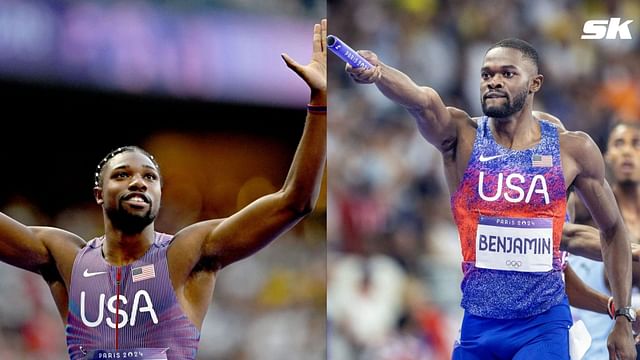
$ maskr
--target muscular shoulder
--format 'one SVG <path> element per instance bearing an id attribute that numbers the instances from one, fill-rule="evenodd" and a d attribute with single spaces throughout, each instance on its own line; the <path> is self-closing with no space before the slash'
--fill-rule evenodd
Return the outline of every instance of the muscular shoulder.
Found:
<path id="1" fill-rule="evenodd" d="M 458 108 L 452 107 L 447 107 L 447 110 L 449 113 L 453 122 L 454 122 L 457 129 L 457 137 L 463 140 L 471 140 L 475 138 L 475 134 L 477 127 L 477 122 L 479 118 L 473 118 L 466 112 Z"/>
<path id="2" fill-rule="evenodd" d="M 185 246 L 192 247 L 192 245 L 203 242 L 207 235 L 209 235 L 225 218 L 219 218 L 199 222 L 186 227 L 176 233 L 169 247 L 180 247 Z"/>
<path id="3" fill-rule="evenodd" d="M 565 130 L 559 132 L 559 138 L 562 146 L 562 150 L 574 155 L 588 155 L 596 153 L 600 154 L 599 148 L 590 136 L 586 133 L 582 131 L 569 131 Z"/>
<path id="4" fill-rule="evenodd" d="M 455 122 L 457 126 L 468 126 L 475 127 L 476 121 L 475 119 L 471 118 L 469 114 L 463 110 L 455 107 L 448 107 L 446 108 L 451 118 Z"/>
<path id="5" fill-rule="evenodd" d="M 75 234 L 68 231 L 57 228 L 51 227 L 34 226 L 30 228 L 36 237 L 44 243 L 49 251 L 65 250 L 69 250 L 73 249 L 78 250 L 85 246 L 86 242 L 82 238 Z"/>
<path id="6" fill-rule="evenodd" d="M 601 153 L 597 145 L 587 133 L 580 131 L 561 131 L 559 135 L 560 139 L 561 151 L 571 158 L 578 166 L 578 173 L 585 175 L 589 175 L 589 174 L 598 176 L 603 175 L 604 169 L 604 165 Z"/>
<path id="7" fill-rule="evenodd" d="M 561 120 L 557 117 L 552 115 L 545 112 L 537 111 L 533 111 L 532 113 L 534 117 L 540 119 L 545 120 L 557 126 L 558 127 L 560 132 L 563 132 L 567 130 Z"/>
<path id="8" fill-rule="evenodd" d="M 49 227 L 35 227 L 30 227 L 36 237 L 44 243 L 48 251 L 56 264 L 50 264 L 51 266 L 41 270 L 42 276 L 49 282 L 58 280 L 61 274 L 67 284 L 68 283 L 75 258 L 79 250 L 87 244 L 82 238 L 75 234 L 68 231 L 57 228 Z"/>
<path id="9" fill-rule="evenodd" d="M 187 277 L 200 261 L 207 261 L 207 265 L 210 267 L 204 266 L 202 270 L 215 269 L 215 264 L 208 264 L 216 261 L 213 259 L 201 259 L 201 255 L 207 238 L 213 231 L 224 219 L 213 219 L 196 223 L 185 228 L 176 233 L 171 243 L 167 254 L 169 263 L 172 270 L 181 277 Z"/>
<path id="10" fill-rule="evenodd" d="M 576 166 L 575 171 L 569 171 L 569 173 L 599 175 L 601 170 L 599 164 L 602 163 L 600 150 L 592 139 L 587 133 L 580 131 L 571 131 L 567 130 L 561 120 L 557 117 L 545 112 L 537 111 L 533 111 L 533 117 L 544 120 L 553 124 L 558 128 L 559 137 L 563 156 L 563 164 L 571 166 Z"/>

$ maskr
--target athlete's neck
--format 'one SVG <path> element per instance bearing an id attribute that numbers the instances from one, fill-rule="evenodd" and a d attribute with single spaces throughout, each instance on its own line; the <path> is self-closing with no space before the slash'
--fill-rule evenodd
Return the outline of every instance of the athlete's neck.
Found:
<path id="1" fill-rule="evenodd" d="M 615 195 L 617 201 L 620 208 L 626 210 L 630 210 L 636 213 L 640 213 L 640 183 L 632 182 L 619 182 L 614 185 L 613 191 Z"/>
<path id="2" fill-rule="evenodd" d="M 490 123 L 495 140 L 502 146 L 514 150 L 518 150 L 530 148 L 540 140 L 541 136 L 541 130 L 538 122 L 533 116 L 529 107 L 525 106 L 521 111 L 505 118 L 490 118 Z"/>
<path id="3" fill-rule="evenodd" d="M 134 234 L 126 234 L 118 230 L 108 227 L 105 233 L 105 241 L 102 248 L 104 258 L 109 263 L 115 266 L 121 266 L 129 264 L 142 257 L 153 243 L 155 235 L 153 224 L 149 224 L 142 232 Z"/>

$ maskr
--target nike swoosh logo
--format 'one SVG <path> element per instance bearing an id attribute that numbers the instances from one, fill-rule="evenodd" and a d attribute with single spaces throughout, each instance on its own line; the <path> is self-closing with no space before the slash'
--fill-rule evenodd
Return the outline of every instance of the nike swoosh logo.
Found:
<path id="1" fill-rule="evenodd" d="M 497 155 L 485 157 L 484 154 L 481 154 L 479 158 L 480 161 L 483 162 L 489 161 L 491 160 L 505 156 L 507 155 L 505 154 Z"/>
<path id="2" fill-rule="evenodd" d="M 106 274 L 106 272 L 89 272 L 86 268 L 83 274 L 83 277 L 87 278 L 88 277 L 92 277 L 97 275 Z"/>

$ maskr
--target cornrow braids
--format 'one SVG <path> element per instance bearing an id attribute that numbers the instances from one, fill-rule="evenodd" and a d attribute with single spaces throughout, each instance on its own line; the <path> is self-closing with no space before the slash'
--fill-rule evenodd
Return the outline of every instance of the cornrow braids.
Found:
<path id="1" fill-rule="evenodd" d="M 158 171 L 159 169 L 159 165 L 153 156 L 142 148 L 135 146 L 124 146 L 116 149 L 107 154 L 99 163 L 96 168 L 94 179 L 94 186 L 102 186 L 103 183 L 102 172 L 106 164 L 114 157 L 119 154 L 126 152 L 140 152 L 146 156 L 152 161 Z"/>

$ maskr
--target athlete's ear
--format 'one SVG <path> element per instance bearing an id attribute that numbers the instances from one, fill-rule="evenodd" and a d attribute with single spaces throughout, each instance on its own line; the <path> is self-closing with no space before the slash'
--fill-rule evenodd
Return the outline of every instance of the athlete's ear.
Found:
<path id="1" fill-rule="evenodd" d="M 100 186 L 96 186 L 93 188 L 94 196 L 95 200 L 98 205 L 102 205 L 104 201 L 103 198 L 103 194 L 102 189 Z"/>
<path id="2" fill-rule="evenodd" d="M 536 74 L 532 79 L 529 88 L 529 94 L 535 93 L 539 91 L 542 85 L 544 80 L 544 76 L 541 74 Z"/>

